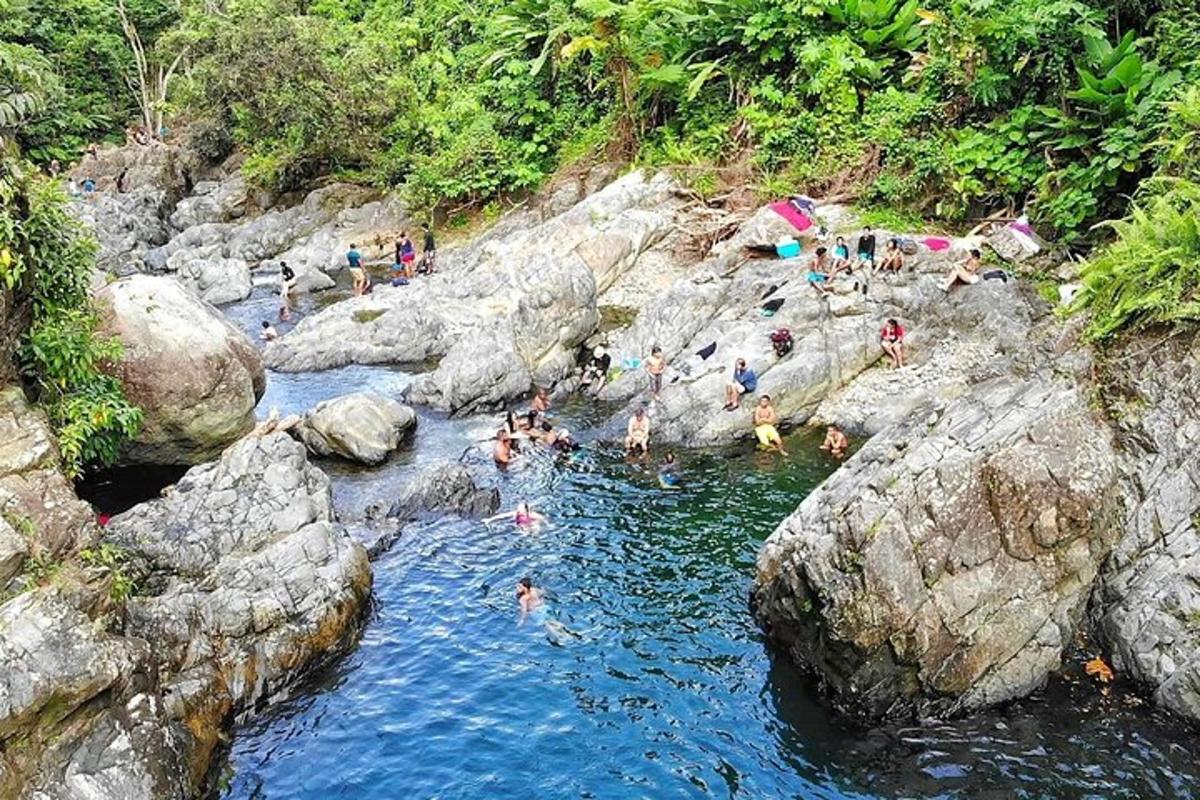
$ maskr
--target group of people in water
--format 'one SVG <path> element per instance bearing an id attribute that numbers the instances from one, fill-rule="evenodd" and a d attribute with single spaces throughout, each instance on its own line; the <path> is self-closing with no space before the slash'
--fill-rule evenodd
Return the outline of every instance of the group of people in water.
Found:
<path id="1" fill-rule="evenodd" d="M 391 285 L 396 286 L 405 285 L 418 274 L 434 274 L 437 270 L 437 251 L 436 240 L 428 222 L 422 223 L 423 245 L 421 256 L 418 262 L 415 245 L 406 231 L 401 231 L 394 243 L 394 256 L 391 268 Z M 356 297 L 370 292 L 371 283 L 363 255 L 355 243 L 351 243 L 345 258 L 352 280 L 352 292 Z"/>

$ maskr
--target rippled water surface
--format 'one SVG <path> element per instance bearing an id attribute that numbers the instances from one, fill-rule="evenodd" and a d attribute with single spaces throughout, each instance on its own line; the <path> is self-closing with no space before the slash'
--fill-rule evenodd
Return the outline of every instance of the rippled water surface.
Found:
<path id="1" fill-rule="evenodd" d="M 684 456 L 686 485 L 675 491 L 660 489 L 649 465 L 629 464 L 597 442 L 567 466 L 541 459 L 496 478 L 507 509 L 526 498 L 552 522 L 536 534 L 467 520 L 411 526 L 392 550 L 375 563 L 376 604 L 357 649 L 319 674 L 302 692 L 237 730 L 220 796 L 280 800 L 459 798 L 1192 797 L 1197 771 L 1192 734 L 1175 722 L 1117 696 L 1100 697 L 1091 686 L 1059 682 L 1043 697 L 957 723 L 863 729 L 827 712 L 789 665 L 766 648 L 746 606 L 758 544 L 834 466 L 816 453 L 817 441 L 805 433 L 788 439 L 794 456 L 786 461 L 746 449 Z M 366 504 L 387 498 L 417 467 L 436 459 L 458 457 L 494 429 L 494 419 L 455 421 L 424 413 L 410 450 L 374 472 L 327 463 L 341 514 L 352 519 Z M 316 375 L 274 375 L 263 406 L 297 412 L 324 398 L 366 386 L 394 394 L 409 378 L 404 373 L 363 366 Z M 521 621 L 514 596 L 516 580 L 528 574 L 549 597 L 543 612 Z"/>

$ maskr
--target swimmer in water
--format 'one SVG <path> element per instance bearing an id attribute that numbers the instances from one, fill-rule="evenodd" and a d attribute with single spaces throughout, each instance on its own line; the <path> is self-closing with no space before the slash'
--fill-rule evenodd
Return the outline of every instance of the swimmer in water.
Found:
<path id="1" fill-rule="evenodd" d="M 546 520 L 545 516 L 530 509 L 527 503 L 523 502 L 518 505 L 516 510 L 499 514 L 484 520 L 485 524 L 507 519 L 511 519 L 516 526 L 528 531 L 536 531 Z"/>
<path id="2" fill-rule="evenodd" d="M 678 488 L 680 483 L 681 477 L 679 471 L 679 465 L 673 452 L 668 452 L 658 470 L 658 477 L 660 485 L 664 488 Z"/>
<path id="3" fill-rule="evenodd" d="M 541 607 L 543 602 L 542 592 L 532 585 L 530 577 L 523 577 L 517 582 L 516 593 L 522 621 L 528 615 Z"/>

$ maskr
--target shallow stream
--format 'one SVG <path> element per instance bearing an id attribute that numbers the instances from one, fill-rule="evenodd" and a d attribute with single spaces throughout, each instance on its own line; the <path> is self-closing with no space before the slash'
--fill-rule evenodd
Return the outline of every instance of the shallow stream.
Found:
<path id="1" fill-rule="evenodd" d="M 375 605 L 358 646 L 287 700 L 237 730 L 218 796 L 232 800 L 302 800 L 422 798 L 533 798 L 1193 797 L 1197 790 L 1196 738 L 1187 728 L 1119 691 L 1104 697 L 1087 681 L 1058 680 L 1039 697 L 963 721 L 865 729 L 828 712 L 793 668 L 766 647 L 747 606 L 759 542 L 834 468 L 805 431 L 789 437 L 790 460 L 737 449 L 684 455 L 684 488 L 662 490 L 648 465 L 631 464 L 595 441 L 567 466 L 541 459 L 497 477 L 506 510 L 525 498 L 551 522 L 537 533 L 521 533 L 509 525 L 456 520 L 412 526 L 375 565 Z M 387 500 L 413 471 L 436 460 L 456 458 L 495 429 L 496 419 L 451 420 L 425 412 L 409 449 L 376 471 L 321 464 L 333 477 L 338 510 L 352 526 L 367 505 Z M 386 368 L 351 367 L 319 374 L 273 375 L 259 413 L 301 411 L 321 399 L 364 388 L 395 395 L 410 378 Z M 515 583 L 527 575 L 548 595 L 544 610 L 522 621 L 514 596 Z M 274 302 L 261 291 L 227 313 L 253 335 Z M 574 430 L 588 423 L 586 408 L 560 410 Z"/>

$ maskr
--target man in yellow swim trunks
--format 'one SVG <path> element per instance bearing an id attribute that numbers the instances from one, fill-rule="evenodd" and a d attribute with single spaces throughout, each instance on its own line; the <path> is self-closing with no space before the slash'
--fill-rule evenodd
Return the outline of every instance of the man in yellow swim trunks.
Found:
<path id="1" fill-rule="evenodd" d="M 760 444 L 765 449 L 773 449 L 786 457 L 787 454 L 783 446 L 781 437 L 776 428 L 777 417 L 769 395 L 760 395 L 753 417 L 754 430 Z"/>

